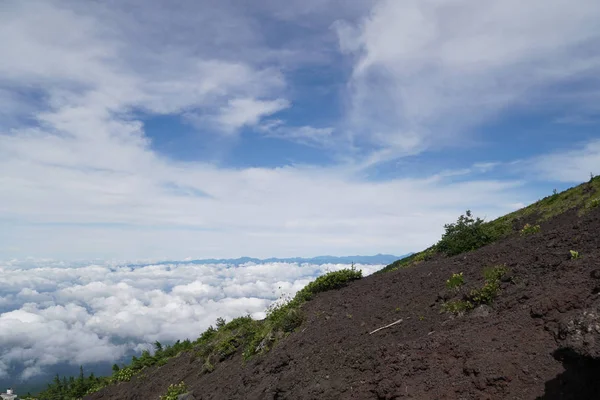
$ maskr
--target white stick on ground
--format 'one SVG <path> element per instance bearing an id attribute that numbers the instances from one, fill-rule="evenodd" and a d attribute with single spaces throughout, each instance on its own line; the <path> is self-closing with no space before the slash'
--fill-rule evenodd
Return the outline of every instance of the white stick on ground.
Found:
<path id="1" fill-rule="evenodd" d="M 369 333 L 370 335 L 377 332 L 378 331 L 385 329 L 402 322 L 404 320 L 402 319 L 399 320 L 394 322 L 390 324 L 379 328 Z"/>

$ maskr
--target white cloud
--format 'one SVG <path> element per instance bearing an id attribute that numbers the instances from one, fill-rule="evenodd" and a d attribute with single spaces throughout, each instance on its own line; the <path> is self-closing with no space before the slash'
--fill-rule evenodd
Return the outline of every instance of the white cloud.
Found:
<path id="1" fill-rule="evenodd" d="M 394 158 L 400 153 L 412 152 L 434 147 L 449 146 L 460 140 L 464 143 L 466 133 L 470 128 L 511 107 L 529 105 L 534 100 L 546 107 L 583 105 L 590 104 L 590 95 L 597 100 L 600 93 L 596 77 L 600 71 L 600 60 L 595 44 L 600 38 L 596 23 L 600 17 L 600 4 L 593 0 L 583 0 L 574 7 L 572 2 L 564 0 L 537 0 L 525 2 L 500 0 L 482 3 L 477 1 L 399 0 L 383 0 L 376 3 L 368 16 L 358 23 L 337 22 L 333 25 L 339 36 L 340 49 L 354 57 L 353 75 L 350 84 L 348 117 L 357 135 L 385 148 L 391 147 L 397 150 L 384 156 Z M 550 90 L 554 85 L 585 78 L 589 84 L 585 88 L 563 85 L 558 90 Z"/>
<path id="2" fill-rule="evenodd" d="M 512 209 L 510 204 L 531 198 L 519 182 L 483 180 L 458 183 L 446 181 L 442 173 L 419 179 L 405 177 L 374 183 L 362 179 L 361 169 L 401 154 L 411 154 L 425 146 L 420 130 L 400 130 L 393 137 L 382 127 L 395 112 L 384 117 L 373 116 L 372 138 L 386 144 L 380 151 L 356 160 L 337 145 L 334 127 L 290 126 L 262 119 L 291 104 L 284 94 L 287 83 L 281 67 L 257 55 L 269 53 L 250 22 L 234 10 L 217 8 L 210 13 L 229 15 L 240 27 L 234 32 L 213 27 L 230 47 L 223 49 L 205 41 L 208 36 L 185 15 L 177 14 L 170 23 L 192 30 L 194 37 L 171 42 L 154 30 L 158 24 L 145 24 L 173 11 L 149 7 L 139 14 L 123 11 L 125 5 L 80 7 L 74 2 L 7 2 L 0 21 L 0 45 L 9 57 L 0 66 L 0 84 L 9 79 L 12 86 L 34 87 L 41 92 L 33 115 L 39 124 L 0 129 L 0 216 L 3 220 L 0 251 L 1 257 L 105 258 L 195 258 L 252 255 L 258 257 L 386 252 L 403 253 L 426 247 L 438 238 L 443 225 L 467 208 L 491 218 Z M 224 168 L 200 162 L 179 162 L 155 152 L 135 111 L 141 110 L 153 114 L 173 113 L 199 119 L 219 120 L 230 129 L 252 124 L 264 133 L 333 149 L 350 163 L 331 167 L 292 166 L 280 168 Z M 437 88 L 435 84 L 419 89 L 426 82 L 410 68 L 430 65 L 440 51 L 423 52 L 424 62 L 417 56 L 425 45 L 405 38 L 410 26 L 386 23 L 386 12 L 404 18 L 393 3 L 379 2 L 371 16 L 356 27 L 361 49 L 353 82 L 358 98 L 366 94 L 367 110 L 381 106 L 371 89 L 370 75 L 382 64 L 389 70 L 381 84 L 390 89 L 379 94 L 404 93 L 398 79 L 408 73 L 419 94 Z M 440 21 L 428 19 L 433 9 L 414 3 L 408 10 L 425 19 L 424 29 Z M 405 45 L 395 49 L 386 38 L 398 36 Z M 432 116 L 440 110 L 427 104 L 419 111 Z M 443 59 L 452 71 L 458 62 L 455 55 Z M 457 39 L 465 40 L 472 28 L 457 31 Z M 446 38 L 435 29 L 423 37 Z M 499 55 L 487 55 L 491 64 L 497 63 Z M 299 11 L 310 14 L 321 5 Z M 448 8 L 463 18 L 463 10 Z M 461 41 L 441 44 L 457 47 Z M 80 34 L 71 35 L 74 26 Z"/>
<path id="3" fill-rule="evenodd" d="M 44 372 L 53 365 L 68 362 L 74 365 L 116 361 L 129 351 L 138 351 L 154 341 L 172 342 L 179 339 L 195 339 L 220 316 L 229 320 L 238 316 L 249 314 L 256 318 L 264 318 L 267 306 L 277 299 L 292 295 L 316 276 L 332 270 L 349 267 L 341 264 L 303 265 L 282 263 L 234 265 L 212 264 L 199 266 L 194 264 L 142 265 L 135 268 L 115 265 L 57 266 L 50 262 L 12 262 L 0 263 L 0 294 L 5 301 L 4 308 L 9 310 L 0 314 L 0 376 L 6 376 L 11 365 L 22 371 L 21 377 L 25 379 Z M 356 265 L 368 275 L 383 266 L 377 265 Z M 44 302 L 32 301 L 32 296 L 44 298 Z"/>
<path id="4" fill-rule="evenodd" d="M 581 145 L 573 149 L 567 149 L 553 153 L 540 156 L 523 164 L 520 168 L 530 169 L 542 179 L 572 183 L 579 183 L 588 180 L 591 172 L 595 176 L 600 175 L 600 140 L 594 140 Z"/>
<path id="5" fill-rule="evenodd" d="M 295 127 L 287 125 L 281 120 L 267 120 L 258 127 L 258 130 L 266 136 L 281 138 L 309 145 L 315 145 L 324 147 L 328 147 L 336 143 L 333 136 L 334 130 L 332 127 L 320 128 L 309 126 L 301 126 Z"/>
<path id="6" fill-rule="evenodd" d="M 227 132 L 235 131 L 245 126 L 252 126 L 257 125 L 262 118 L 273 114 L 290 106 L 289 102 L 284 99 L 278 99 L 270 101 L 265 101 L 248 98 L 237 98 L 229 101 L 227 105 L 221 108 L 219 116 L 217 118 L 217 123 Z"/>

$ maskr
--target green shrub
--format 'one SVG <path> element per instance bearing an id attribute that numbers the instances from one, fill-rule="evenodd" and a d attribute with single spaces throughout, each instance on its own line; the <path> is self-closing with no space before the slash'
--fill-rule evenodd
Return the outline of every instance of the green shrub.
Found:
<path id="1" fill-rule="evenodd" d="M 571 259 L 578 259 L 579 257 L 579 253 L 578 251 L 570 250 Z"/>
<path id="2" fill-rule="evenodd" d="M 595 198 L 590 201 L 588 205 L 588 208 L 595 208 L 600 206 L 600 198 Z"/>
<path id="3" fill-rule="evenodd" d="M 211 362 L 210 357 L 207 357 L 205 361 L 202 366 L 202 372 L 206 373 L 210 373 L 214 371 L 215 367 L 213 363 Z"/>
<path id="4" fill-rule="evenodd" d="M 133 368 L 129 367 L 125 367 L 113 374 L 113 378 L 118 382 L 123 382 L 130 381 L 134 374 Z"/>
<path id="5" fill-rule="evenodd" d="M 238 342 L 236 336 L 229 336 L 217 344 L 215 350 L 220 362 L 222 361 L 234 353 L 237 349 Z"/>
<path id="6" fill-rule="evenodd" d="M 540 225 L 534 225 L 526 224 L 520 232 L 521 235 L 529 235 L 533 234 L 538 233 L 541 229 Z"/>
<path id="7" fill-rule="evenodd" d="M 465 295 L 463 299 L 444 303 L 442 307 L 443 311 L 450 312 L 456 314 L 467 312 L 480 305 L 493 303 L 494 298 L 500 293 L 500 280 L 508 273 L 508 269 L 503 266 L 498 266 L 484 269 L 485 284 L 480 288 L 471 290 L 469 294 Z"/>
<path id="8" fill-rule="evenodd" d="M 187 393 L 188 389 L 184 382 L 183 381 L 178 384 L 171 384 L 168 389 L 166 394 L 161 396 L 159 400 L 177 400 L 177 399 L 179 395 Z"/>
<path id="9" fill-rule="evenodd" d="M 306 301 L 311 299 L 313 295 L 330 290 L 338 289 L 345 286 L 351 281 L 361 279 L 362 277 L 362 271 L 355 269 L 353 265 L 351 268 L 327 273 L 319 277 L 298 292 L 293 301 L 297 300 L 302 301 Z"/>
<path id="10" fill-rule="evenodd" d="M 451 278 L 446 281 L 446 286 L 450 289 L 457 289 L 461 287 L 464 283 L 463 273 L 462 272 L 458 274 L 454 273 L 451 277 Z"/>
<path id="11" fill-rule="evenodd" d="M 492 242 L 495 238 L 490 229 L 487 228 L 482 219 L 478 218 L 474 219 L 470 210 L 467 210 L 465 215 L 461 215 L 458 219 L 456 223 L 452 223 L 444 225 L 445 231 L 441 239 L 436 246 L 437 250 L 451 256 L 474 250 Z"/>
<path id="12" fill-rule="evenodd" d="M 484 277 L 486 281 L 487 282 L 500 281 L 504 275 L 505 276 L 508 272 L 508 270 L 504 265 L 500 265 L 498 266 L 485 268 L 483 272 Z"/>
<path id="13" fill-rule="evenodd" d="M 226 322 L 224 318 L 220 317 L 216 319 L 216 325 L 217 329 L 220 329 L 226 325 Z"/>
<path id="14" fill-rule="evenodd" d="M 497 295 L 500 289 L 499 281 L 487 281 L 482 288 L 472 290 L 469 296 L 471 301 L 475 305 L 490 304 Z"/>
<path id="15" fill-rule="evenodd" d="M 168 359 L 167 358 L 163 358 L 161 359 L 157 362 L 158 367 L 159 366 L 163 366 L 167 364 L 168 363 Z"/>
<path id="16" fill-rule="evenodd" d="M 290 303 L 285 304 L 269 309 L 267 313 L 268 319 L 272 326 L 276 329 L 286 333 L 294 331 L 297 327 L 301 325 L 304 319 L 304 316 L 298 308 L 299 303 Z"/>

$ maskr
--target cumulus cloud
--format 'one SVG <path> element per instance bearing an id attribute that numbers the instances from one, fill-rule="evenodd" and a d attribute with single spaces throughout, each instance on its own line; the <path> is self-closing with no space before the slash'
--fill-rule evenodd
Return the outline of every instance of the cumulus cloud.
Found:
<path id="1" fill-rule="evenodd" d="M 155 341 L 170 342 L 186 338 L 195 339 L 220 316 L 230 320 L 235 317 L 249 314 L 258 319 L 264 318 L 266 308 L 273 302 L 293 294 L 318 275 L 349 266 L 340 264 L 319 265 L 284 263 L 230 265 L 219 264 L 199 265 L 189 264 L 143 265 L 134 267 L 105 264 L 81 266 L 58 266 L 51 262 L 13 262 L 0 263 L 0 295 L 3 300 L 0 317 L 0 377 L 7 376 L 11 366 L 21 371 L 21 378 L 27 379 L 61 363 L 84 364 L 116 361 L 132 351 L 140 351 Z M 368 275 L 381 267 L 381 265 L 356 265 Z"/>

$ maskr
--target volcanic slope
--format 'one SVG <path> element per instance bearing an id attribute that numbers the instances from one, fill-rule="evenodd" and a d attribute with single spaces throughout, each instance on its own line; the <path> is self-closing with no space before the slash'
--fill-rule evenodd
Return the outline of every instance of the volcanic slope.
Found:
<path id="1" fill-rule="evenodd" d="M 282 339 L 267 353 L 254 356 L 244 362 L 241 348 L 209 372 L 192 352 L 183 352 L 163 365 L 150 367 L 127 382 L 111 385 L 84 398 L 89 400 L 156 399 L 166 393 L 169 385 L 183 381 L 195 399 L 593 399 L 600 398 L 600 223 L 600 180 L 595 180 L 534 204 L 532 211 L 511 214 L 491 223 L 512 225 L 503 237 L 480 249 L 450 257 L 429 251 L 427 261 L 414 261 L 390 267 L 388 272 L 377 274 L 352 282 L 342 289 L 321 293 L 300 307 L 306 319 L 295 331 Z M 478 305 L 469 291 L 485 288 L 484 269 L 497 266 L 497 295 L 489 305 Z M 444 306 L 461 299 L 471 299 L 473 309 L 458 314 L 443 310 Z M 460 272 L 465 283 L 461 288 L 449 289 L 446 281 Z M 519 232 L 528 223 L 540 230 L 526 235 Z M 403 321 L 371 334 L 374 330 L 399 320 Z M 554 203 L 559 212 L 549 212 L 549 203 Z"/>

